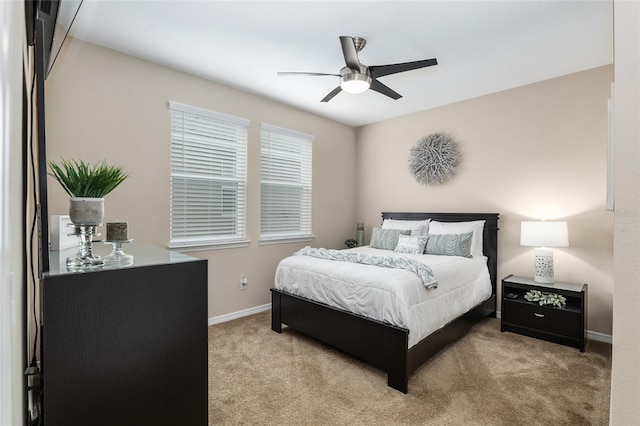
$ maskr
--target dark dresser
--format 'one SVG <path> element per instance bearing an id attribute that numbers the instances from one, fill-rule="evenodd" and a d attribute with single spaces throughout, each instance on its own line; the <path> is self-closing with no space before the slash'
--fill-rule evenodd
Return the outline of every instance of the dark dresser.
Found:
<path id="1" fill-rule="evenodd" d="M 125 252 L 135 257 L 131 266 L 110 266 L 89 272 L 66 272 L 65 258 L 75 253 L 74 249 L 52 252 L 50 272 L 44 274 L 41 291 L 42 329 L 43 418 L 45 426 L 98 425 L 206 425 L 208 421 L 207 261 L 163 249 L 134 243 L 123 246 Z M 108 255 L 111 246 L 94 243 L 94 253 Z"/>

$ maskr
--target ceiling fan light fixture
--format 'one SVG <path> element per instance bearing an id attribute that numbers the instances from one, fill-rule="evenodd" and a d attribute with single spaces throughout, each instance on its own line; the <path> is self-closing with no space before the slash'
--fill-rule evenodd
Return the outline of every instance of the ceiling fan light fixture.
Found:
<path id="1" fill-rule="evenodd" d="M 372 80 L 370 76 L 366 74 L 360 73 L 351 73 L 342 76 L 340 85 L 341 89 L 348 93 L 357 94 L 364 92 L 370 88 Z"/>

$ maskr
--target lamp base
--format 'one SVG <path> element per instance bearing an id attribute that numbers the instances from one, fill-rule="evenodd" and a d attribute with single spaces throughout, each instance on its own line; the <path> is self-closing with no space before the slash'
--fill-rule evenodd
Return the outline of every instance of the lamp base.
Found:
<path id="1" fill-rule="evenodd" d="M 535 256 L 534 263 L 534 281 L 539 283 L 552 284 L 554 283 L 554 273 L 553 250 L 544 248 L 537 248 L 533 251 Z"/>

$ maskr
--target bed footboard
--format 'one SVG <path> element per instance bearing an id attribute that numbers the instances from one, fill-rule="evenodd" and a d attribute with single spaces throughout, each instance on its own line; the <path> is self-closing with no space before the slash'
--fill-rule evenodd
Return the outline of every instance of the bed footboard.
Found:
<path id="1" fill-rule="evenodd" d="M 408 330 L 337 309 L 272 288 L 272 330 L 281 333 L 283 324 L 364 361 L 387 372 L 389 386 L 404 393 L 408 391 Z"/>

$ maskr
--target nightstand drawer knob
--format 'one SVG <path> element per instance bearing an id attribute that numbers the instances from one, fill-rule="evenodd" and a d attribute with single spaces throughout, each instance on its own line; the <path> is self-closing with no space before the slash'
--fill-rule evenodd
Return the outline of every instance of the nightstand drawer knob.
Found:
<path id="1" fill-rule="evenodd" d="M 540 318 L 544 318 L 545 315 L 543 314 L 538 313 L 534 313 L 535 316 Z"/>

